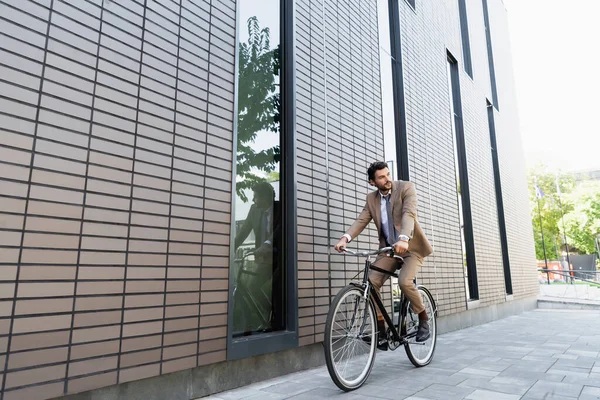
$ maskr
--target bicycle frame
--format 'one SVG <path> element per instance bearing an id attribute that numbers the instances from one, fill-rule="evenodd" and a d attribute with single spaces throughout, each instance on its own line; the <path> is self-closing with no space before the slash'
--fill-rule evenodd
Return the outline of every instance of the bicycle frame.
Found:
<path id="1" fill-rule="evenodd" d="M 393 322 L 384 305 L 378 293 L 372 284 L 368 276 L 370 270 L 375 270 L 379 272 L 384 273 L 392 277 L 398 278 L 398 274 L 374 267 L 368 258 L 365 262 L 363 281 L 363 287 L 368 287 L 369 295 L 373 298 L 375 303 L 382 315 L 393 336 L 394 341 L 402 342 L 404 341 Z M 404 294 L 401 294 L 401 306 L 400 310 L 404 310 L 403 306 L 405 301 Z M 398 322 L 401 322 L 402 318 L 399 318 Z M 363 325 L 364 327 L 364 320 Z"/>
<path id="2" fill-rule="evenodd" d="M 237 295 L 241 296 L 246 303 L 247 304 L 253 307 L 253 311 L 257 314 L 260 319 L 260 324 L 267 324 L 268 320 L 263 314 L 263 310 L 259 306 L 257 301 L 247 288 L 241 279 L 243 273 L 252 276 L 258 276 L 258 274 L 254 272 L 247 270 L 245 264 L 247 257 L 253 256 L 255 252 L 251 251 L 244 254 L 242 257 L 234 259 L 234 263 L 238 263 L 239 265 L 236 275 L 235 283 L 233 293 L 234 291 L 234 298 Z"/>
<path id="3" fill-rule="evenodd" d="M 364 297 L 372 296 L 384 319 L 392 334 L 394 341 L 404 344 L 407 343 L 407 338 L 414 336 L 414 334 L 406 335 L 401 335 L 398 331 L 391 318 L 384 306 L 382 300 L 369 278 L 369 271 L 372 270 L 394 277 L 398 278 L 398 273 L 387 271 L 372 265 L 371 258 L 373 256 L 392 251 L 393 247 L 386 247 L 377 251 L 369 252 L 354 252 L 343 248 L 343 251 L 351 255 L 363 256 L 367 256 L 363 272 L 363 278 L 362 283 L 351 282 L 350 284 L 360 288 L 364 290 Z M 408 300 L 405 295 L 401 292 L 400 305 L 400 313 L 398 321 L 398 329 L 404 318 L 406 307 Z M 366 314 L 364 315 L 360 332 L 362 333 L 366 323 Z M 355 304 L 355 309 L 351 322 L 354 323 L 354 318 L 358 304 Z M 393 257 L 399 259 L 404 263 L 404 257 L 394 255 Z"/>

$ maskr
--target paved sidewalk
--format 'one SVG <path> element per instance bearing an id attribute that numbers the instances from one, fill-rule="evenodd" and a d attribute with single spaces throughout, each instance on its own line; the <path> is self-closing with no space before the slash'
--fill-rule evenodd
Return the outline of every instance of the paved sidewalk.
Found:
<path id="1" fill-rule="evenodd" d="M 345 393 L 338 389 L 329 377 L 326 367 L 296 373 L 207 397 L 212 400 L 251 399 L 261 400 L 282 399 L 306 400 L 331 398 L 343 400 L 371 399 L 416 400 L 429 399 L 452 400 L 456 399 L 483 400 L 547 400 L 554 399 L 567 400 L 576 399 L 585 400 L 600 399 L 600 311 L 560 310 L 536 310 L 480 326 L 440 335 L 434 359 L 429 366 L 417 369 L 413 367 L 402 348 L 392 352 L 378 352 L 372 374 L 363 387 L 353 392 Z"/>

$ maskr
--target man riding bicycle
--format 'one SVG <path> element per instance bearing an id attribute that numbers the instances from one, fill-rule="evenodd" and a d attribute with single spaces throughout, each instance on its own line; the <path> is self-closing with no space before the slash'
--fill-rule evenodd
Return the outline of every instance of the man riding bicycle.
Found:
<path id="1" fill-rule="evenodd" d="M 399 286 L 410 302 L 414 313 L 419 315 L 419 325 L 416 337 L 417 342 L 424 342 L 430 337 L 428 317 L 420 295 L 414 284 L 418 269 L 423 265 L 423 258 L 429 256 L 433 250 L 417 220 L 417 196 L 414 183 L 405 181 L 392 181 L 390 172 L 386 162 L 373 162 L 367 172 L 370 185 L 379 189 L 368 194 L 364 208 L 356 220 L 335 246 L 336 250 L 341 253 L 348 243 L 358 236 L 369 224 L 372 219 L 377 228 L 381 248 L 393 245 L 395 253 L 404 257 L 404 263 L 400 266 L 397 259 L 383 254 L 379 256 L 373 264 L 378 268 L 392 272 L 401 267 L 398 280 Z M 379 309 L 377 309 L 377 321 L 379 334 L 377 347 L 381 350 L 388 350 L 384 319 Z M 371 269 L 369 273 L 369 279 L 378 292 L 390 275 Z"/>

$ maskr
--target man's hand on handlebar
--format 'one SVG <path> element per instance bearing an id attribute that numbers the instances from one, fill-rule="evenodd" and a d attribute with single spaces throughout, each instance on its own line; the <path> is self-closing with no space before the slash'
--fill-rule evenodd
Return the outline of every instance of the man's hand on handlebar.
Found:
<path id="1" fill-rule="evenodd" d="M 339 241 L 334 247 L 337 252 L 339 253 L 343 253 L 348 242 L 347 238 L 346 237 L 342 237 Z"/>
<path id="2" fill-rule="evenodd" d="M 408 242 L 400 240 L 393 245 L 394 249 L 394 253 L 400 255 L 404 255 L 408 250 Z"/>

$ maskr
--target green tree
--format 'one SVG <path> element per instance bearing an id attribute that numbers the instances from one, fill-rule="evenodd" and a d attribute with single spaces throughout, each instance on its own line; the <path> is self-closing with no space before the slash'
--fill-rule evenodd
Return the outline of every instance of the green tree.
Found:
<path id="1" fill-rule="evenodd" d="M 557 188 L 557 175 L 547 171 L 545 167 L 539 166 L 528 172 L 528 185 L 530 193 L 530 208 L 534 231 L 534 235 L 536 255 L 537 259 L 544 259 L 542 239 L 542 229 L 548 259 L 556 259 L 558 253 L 564 241 L 561 229 L 562 225 L 562 215 L 567 213 L 574 209 L 571 200 L 564 195 L 571 192 L 575 185 L 575 180 L 572 175 L 563 173 L 558 174 L 558 180 L 560 188 L 560 197 Z M 536 188 L 536 181 L 539 188 L 541 189 L 542 197 L 538 199 Z M 540 215 L 541 213 L 542 227 L 540 229 Z M 538 212 L 538 200 L 540 210 Z"/>
<path id="2" fill-rule="evenodd" d="M 279 145 L 256 152 L 255 145 L 258 135 L 264 131 L 280 132 L 280 110 L 281 102 L 278 77 L 281 69 L 281 57 L 280 46 L 271 50 L 269 28 L 261 28 L 256 17 L 250 17 L 247 22 L 249 40 L 245 43 L 240 43 L 239 50 L 238 89 L 237 154 L 237 181 L 236 190 L 238 195 L 244 202 L 249 201 L 243 190 L 251 188 L 257 183 L 268 179 L 269 174 L 273 172 L 280 161 L 281 154 Z"/>
<path id="3" fill-rule="evenodd" d="M 585 181 L 576 187 L 573 192 L 565 196 L 573 206 L 573 209 L 565 215 L 565 224 L 566 232 L 570 246 L 582 254 L 592 254 L 596 252 L 596 247 L 595 240 L 600 234 L 600 182 L 596 181 Z"/>

